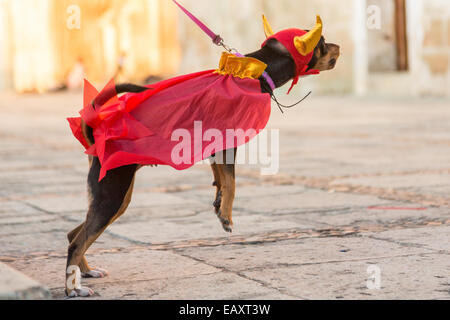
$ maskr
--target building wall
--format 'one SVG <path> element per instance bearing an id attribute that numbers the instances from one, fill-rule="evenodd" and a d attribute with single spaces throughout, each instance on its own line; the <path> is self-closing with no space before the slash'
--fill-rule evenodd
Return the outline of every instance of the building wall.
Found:
<path id="1" fill-rule="evenodd" d="M 420 22 L 422 29 L 417 36 L 422 44 L 417 55 L 419 60 L 418 64 L 419 88 L 421 94 L 434 95 L 443 95 L 450 96 L 450 2 L 447 0 L 428 0 L 423 2 L 423 14 Z"/>
<path id="2" fill-rule="evenodd" d="M 140 81 L 151 75 L 167 75 L 175 73 L 178 67 L 180 53 L 177 36 L 177 12 L 173 5 L 167 1 L 155 0 L 2 0 L 2 16 L 8 17 L 8 23 L 3 23 L 0 29 L 6 36 L 0 52 L 11 52 L 8 58 L 0 59 L 2 68 L 2 77 L 10 78 L 5 66 L 12 65 L 12 81 L 15 89 L 19 92 L 43 92 L 63 85 L 71 71 L 78 62 L 82 63 L 88 79 L 96 83 L 104 83 L 117 74 L 121 56 L 123 61 L 123 70 L 121 74 L 121 81 Z M 79 8 L 80 28 L 74 27 L 68 22 L 74 14 L 67 10 L 71 5 Z"/>
<path id="3" fill-rule="evenodd" d="M 0 41 L 0 90 L 11 89 L 12 87 L 12 68 L 10 55 L 11 53 L 11 49 L 9 41 Z M 6 0 L 0 0 L 0 39 L 8 39 L 9 31 L 9 17 L 8 13 Z"/>
<path id="4" fill-rule="evenodd" d="M 450 97 L 450 42 L 448 38 L 450 21 L 450 2 L 446 0 L 407 0 L 407 29 L 409 64 L 409 70 L 405 72 L 388 71 L 382 72 L 369 72 L 367 77 L 366 90 L 369 95 L 421 96 Z"/>
<path id="5" fill-rule="evenodd" d="M 368 37 L 369 72 L 393 72 L 397 70 L 396 53 L 395 15 L 395 4 L 393 0 L 368 0 L 367 5 L 371 14 L 376 12 L 369 9 L 373 6 L 380 9 L 380 29 L 376 28 L 376 27 L 367 29 Z"/>
<path id="6" fill-rule="evenodd" d="M 151 75 L 168 75 L 176 72 L 180 54 L 177 36 L 177 11 L 168 1 L 147 0 L 53 0 L 52 13 L 52 36 L 56 48 L 58 63 L 61 67 L 58 71 L 58 77 L 63 78 L 77 60 L 81 59 L 85 65 L 87 74 L 93 82 L 103 82 L 114 75 L 117 71 L 119 60 L 123 58 L 124 68 L 123 81 L 140 81 Z M 82 25 L 79 30 L 75 29 L 69 30 L 60 26 L 65 26 L 67 17 L 64 13 L 69 6 L 75 4 L 81 8 L 82 18 Z"/>
<path id="7" fill-rule="evenodd" d="M 49 36 L 50 32 L 50 10 L 51 2 L 39 0 L 10 1 L 10 41 L 12 49 L 11 61 L 13 68 L 13 84 L 20 92 L 35 91 L 42 92 L 57 85 L 57 81 L 54 77 L 56 66 L 53 62 L 55 57 L 55 52 L 53 49 L 53 44 Z"/>

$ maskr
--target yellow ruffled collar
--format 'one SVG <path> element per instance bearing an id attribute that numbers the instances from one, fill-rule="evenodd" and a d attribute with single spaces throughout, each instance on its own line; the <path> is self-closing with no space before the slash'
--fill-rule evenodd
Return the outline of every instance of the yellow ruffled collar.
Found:
<path id="1" fill-rule="evenodd" d="M 230 75 L 236 77 L 242 78 L 259 79 L 267 68 L 267 65 L 259 60 L 251 57 L 238 57 L 234 55 L 227 52 L 223 52 L 220 61 L 219 68 L 214 72 L 223 75 Z"/>

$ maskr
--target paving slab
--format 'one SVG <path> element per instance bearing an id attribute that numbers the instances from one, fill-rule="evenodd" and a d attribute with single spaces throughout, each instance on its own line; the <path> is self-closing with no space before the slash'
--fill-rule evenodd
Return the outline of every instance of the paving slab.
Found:
<path id="1" fill-rule="evenodd" d="M 137 242 L 151 244 L 193 239 L 220 238 L 226 238 L 229 236 L 223 229 L 212 208 L 210 210 L 200 212 L 196 215 L 187 217 L 157 218 L 149 218 L 145 223 L 139 222 L 120 223 L 112 225 L 109 230 L 111 234 Z M 291 228 L 308 229 L 313 226 L 300 221 L 294 222 L 287 220 L 282 220 L 276 217 L 268 216 L 244 215 L 235 209 L 235 215 L 236 225 L 232 235 L 239 235 L 256 233 Z"/>
<path id="2" fill-rule="evenodd" d="M 276 268 L 288 265 L 298 265 L 323 264 L 348 261 L 363 260 L 371 260 L 386 257 L 404 256 L 431 253 L 432 251 L 424 248 L 406 247 L 386 241 L 379 240 L 361 237 L 341 237 L 328 238 L 307 238 L 299 240 L 293 240 L 259 244 L 246 246 L 236 245 L 224 246 L 220 248 L 192 248 L 180 250 L 185 255 L 192 257 L 201 261 L 206 261 L 212 265 L 234 271 L 243 271 L 249 269 L 259 270 L 263 273 L 266 268 Z"/>
<path id="3" fill-rule="evenodd" d="M 49 290 L 35 281 L 21 273 L 0 262 L 0 300 L 36 300 L 51 299 L 51 295 Z"/>
<path id="4" fill-rule="evenodd" d="M 450 172 L 435 173 L 431 172 L 430 173 L 424 172 L 422 173 L 414 173 L 408 174 L 372 176 L 338 179 L 334 180 L 331 184 L 344 184 L 361 185 L 385 188 L 402 188 L 421 187 L 447 186 L 447 183 L 450 179 Z"/>
<path id="5" fill-rule="evenodd" d="M 449 257 L 444 255 L 430 254 L 382 258 L 374 258 L 362 261 L 349 261 L 297 266 L 278 267 L 271 269 L 266 269 L 262 272 L 258 271 L 243 271 L 243 274 L 249 278 L 283 290 L 286 294 L 302 296 L 306 299 L 395 299 L 403 300 L 428 299 L 450 299 L 449 283 Z M 372 278 L 379 275 L 380 288 L 376 285 L 379 281 Z"/>
<path id="6" fill-rule="evenodd" d="M 310 210 L 338 209 L 355 207 L 381 205 L 387 204 L 391 201 L 372 196 L 362 195 L 358 195 L 347 193 L 332 193 L 320 190 L 309 189 L 295 194 L 284 194 L 271 196 L 257 197 L 246 199 L 240 201 L 239 196 L 236 200 L 236 207 L 244 207 L 253 212 L 266 213 L 271 213 L 279 211 L 299 211 L 303 209 Z"/>
<path id="7" fill-rule="evenodd" d="M 434 227 L 420 228 L 420 230 L 412 229 L 396 230 L 392 230 L 376 233 L 368 233 L 367 236 L 379 239 L 387 240 L 396 243 L 425 248 L 438 251 L 442 251 L 450 255 L 450 227 L 448 226 L 440 226 L 438 224 Z M 449 265 L 450 263 L 450 256 L 449 257 Z"/>
<path id="8" fill-rule="evenodd" d="M 44 256 L 50 253 L 56 253 L 60 256 L 66 257 L 68 245 L 67 233 L 76 227 L 78 224 L 61 224 L 61 229 L 54 229 L 50 228 L 46 231 L 42 232 L 24 233 L 19 234 L 17 232 L 13 235 L 2 236 L 0 239 L 4 245 L 0 251 L 0 256 L 12 256 L 16 258 L 23 256 L 27 259 L 33 256 Z M 105 232 L 94 244 L 92 247 L 93 249 L 97 247 L 104 249 L 114 247 L 121 248 L 129 246 L 131 242 L 112 236 Z"/>
<path id="9" fill-rule="evenodd" d="M 99 294 L 92 299 L 104 299 L 163 300 L 251 300 L 263 298 L 264 299 L 298 299 L 298 298 L 281 293 L 274 289 L 268 288 L 254 281 L 245 279 L 234 274 L 226 273 L 216 273 L 212 274 L 200 275 L 178 279 L 174 277 L 167 279 L 163 279 L 143 281 L 128 281 L 125 283 L 118 282 L 109 284 L 96 284 L 90 287 Z M 56 299 L 62 296 L 55 296 Z"/>
<path id="10" fill-rule="evenodd" d="M 7 199 L 3 199 L 5 200 L 0 201 L 0 212 L 1 218 L 20 217 L 37 215 L 41 215 L 43 212 L 32 206 L 26 203 L 19 201 L 15 201 Z"/>
<path id="11" fill-rule="evenodd" d="M 83 194 L 79 193 L 77 194 L 55 195 L 46 195 L 38 197 L 30 197 L 23 201 L 45 212 L 58 213 L 62 213 L 78 211 L 86 212 L 88 207 L 87 198 L 87 193 Z"/>
<path id="12" fill-rule="evenodd" d="M 301 219 L 329 226 L 344 226 L 357 225 L 361 227 L 375 227 L 391 225 L 402 226 L 409 224 L 422 224 L 433 223 L 436 221 L 446 221 L 449 217 L 447 213 L 439 208 L 425 207 L 420 205 L 401 202 L 390 202 L 390 203 L 374 206 L 363 206 L 359 208 L 344 208 L 340 210 L 333 209 L 329 209 L 305 211 L 300 211 L 298 215 Z"/>

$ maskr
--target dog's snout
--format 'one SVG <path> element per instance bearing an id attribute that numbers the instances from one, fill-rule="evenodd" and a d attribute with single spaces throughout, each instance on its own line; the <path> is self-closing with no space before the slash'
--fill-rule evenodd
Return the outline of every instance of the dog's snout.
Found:
<path id="1" fill-rule="evenodd" d="M 341 56 L 340 55 L 340 46 L 335 44 L 329 44 L 329 49 L 332 53 L 334 55 L 337 57 Z"/>

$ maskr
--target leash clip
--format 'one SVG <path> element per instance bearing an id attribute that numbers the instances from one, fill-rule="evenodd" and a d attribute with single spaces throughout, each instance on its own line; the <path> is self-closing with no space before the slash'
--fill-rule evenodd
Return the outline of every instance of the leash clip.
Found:
<path id="1" fill-rule="evenodd" d="M 219 45 L 217 46 L 221 46 L 223 45 L 223 41 L 224 41 L 222 37 L 220 35 L 216 35 L 216 37 L 212 40 L 214 44 Z"/>
<path id="2" fill-rule="evenodd" d="M 219 36 L 221 35 L 217 35 L 215 39 L 214 38 L 213 43 L 224 48 L 227 52 L 232 53 L 230 54 L 238 53 L 237 49 L 229 47 L 229 46 L 225 44 L 223 39 Z"/>

